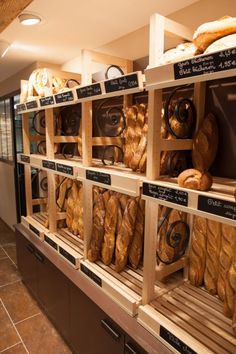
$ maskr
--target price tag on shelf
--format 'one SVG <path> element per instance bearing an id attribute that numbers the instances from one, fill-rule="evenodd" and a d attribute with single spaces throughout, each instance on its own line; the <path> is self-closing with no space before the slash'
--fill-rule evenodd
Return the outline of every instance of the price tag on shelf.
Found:
<path id="1" fill-rule="evenodd" d="M 30 163 L 30 156 L 29 156 L 22 154 L 20 155 L 20 159 L 22 162 L 29 163 Z"/>
<path id="2" fill-rule="evenodd" d="M 225 50 L 210 54 L 197 57 L 187 60 L 180 62 L 174 64 L 174 72 L 175 80 L 195 76 L 228 70 L 236 68 L 236 47 L 230 48 Z"/>
<path id="3" fill-rule="evenodd" d="M 63 164 L 57 163 L 56 166 L 57 171 L 65 174 L 72 175 L 72 177 L 74 173 L 73 168 L 72 166 L 68 166 Z"/>
<path id="4" fill-rule="evenodd" d="M 116 78 L 108 80 L 104 82 L 105 88 L 106 93 L 110 93 L 112 92 L 125 90 L 137 88 L 139 87 L 138 73 L 134 73 L 132 74 L 131 74 Z"/>
<path id="5" fill-rule="evenodd" d="M 33 225 L 29 224 L 29 229 L 35 233 L 38 237 L 40 237 L 40 233 L 38 229 L 36 229 Z"/>
<path id="6" fill-rule="evenodd" d="M 31 101 L 27 102 L 26 101 L 26 105 L 27 109 L 34 109 L 38 108 L 38 104 L 36 100 Z"/>
<path id="7" fill-rule="evenodd" d="M 42 107 L 50 105 L 53 105 L 54 104 L 54 100 L 53 96 L 48 96 L 46 97 L 40 98 L 40 106 Z"/>
<path id="8" fill-rule="evenodd" d="M 212 214 L 224 217 L 230 219 L 235 220 L 236 222 L 236 203 L 227 201 L 220 199 L 203 196 L 200 195 L 198 198 L 198 210 L 199 210 Z"/>
<path id="9" fill-rule="evenodd" d="M 46 235 L 44 235 L 44 241 L 50 245 L 50 246 L 56 250 L 58 249 L 58 247 L 57 243 L 50 238 Z"/>
<path id="10" fill-rule="evenodd" d="M 188 194 L 187 192 L 165 187 L 144 182 L 143 185 L 143 195 L 144 195 L 157 199 L 162 200 L 176 204 L 182 205 L 184 206 L 188 206 Z"/>
<path id="11" fill-rule="evenodd" d="M 179 353 L 184 354 L 198 354 L 193 350 L 187 345 L 173 334 L 165 328 L 162 326 L 160 326 L 160 337 L 162 338 L 178 351 Z"/>
<path id="12" fill-rule="evenodd" d="M 95 182 L 103 183 L 104 184 L 111 185 L 111 176 L 109 174 L 95 171 L 90 170 L 86 170 L 86 179 L 91 180 Z"/>
<path id="13" fill-rule="evenodd" d="M 76 265 L 76 262 L 75 257 L 74 257 L 68 252 L 63 248 L 60 245 L 59 248 L 59 253 L 71 263 L 74 265 Z"/>
<path id="14" fill-rule="evenodd" d="M 101 87 L 100 83 L 95 83 L 97 84 L 87 85 L 89 86 L 80 87 L 76 89 L 78 99 L 87 98 L 99 95 L 103 94 L 102 93 Z"/>
<path id="15" fill-rule="evenodd" d="M 19 104 L 16 106 L 16 110 L 18 114 L 19 113 L 26 110 L 26 105 L 24 104 Z"/>
<path id="16" fill-rule="evenodd" d="M 55 170 L 56 170 L 56 166 L 55 162 L 47 160 L 43 160 L 42 163 L 43 167 L 48 169 Z"/>
<path id="17" fill-rule="evenodd" d="M 83 264 L 80 264 L 80 270 L 94 282 L 101 287 L 102 287 L 102 281 L 100 277 L 99 277 L 93 272 Z"/>
<path id="18" fill-rule="evenodd" d="M 59 93 L 55 95 L 55 97 L 56 103 L 60 103 L 69 102 L 74 100 L 73 92 L 71 91 L 67 91 L 65 92 Z"/>

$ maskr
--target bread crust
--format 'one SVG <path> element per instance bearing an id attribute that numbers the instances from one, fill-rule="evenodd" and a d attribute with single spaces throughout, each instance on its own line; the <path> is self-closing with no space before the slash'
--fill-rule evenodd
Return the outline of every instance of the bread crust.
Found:
<path id="1" fill-rule="evenodd" d="M 188 169 L 184 171 L 178 176 L 178 177 L 177 181 L 179 186 L 185 188 L 192 189 L 196 190 L 207 191 L 211 188 L 213 180 L 212 181 L 212 176 L 207 172 L 205 173 L 200 171 L 196 169 Z"/>

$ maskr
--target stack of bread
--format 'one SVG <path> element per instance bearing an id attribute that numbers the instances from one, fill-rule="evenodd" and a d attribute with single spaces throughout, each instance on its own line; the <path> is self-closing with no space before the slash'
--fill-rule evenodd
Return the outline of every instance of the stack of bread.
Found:
<path id="1" fill-rule="evenodd" d="M 124 148 L 124 162 L 125 166 L 130 168 L 134 171 L 146 172 L 147 144 L 148 118 L 147 106 L 143 104 L 138 105 L 134 105 L 125 109 L 126 125 L 124 132 L 125 143 Z"/>
<path id="2" fill-rule="evenodd" d="M 157 65 L 163 65 L 189 59 L 197 55 L 202 54 L 207 54 L 227 49 L 236 46 L 236 19 L 228 16 L 221 17 L 221 19 L 203 24 L 198 27 L 193 36 L 192 42 L 183 43 L 172 49 L 166 51 L 163 55 L 159 57 Z"/>
<path id="3" fill-rule="evenodd" d="M 83 186 L 81 182 L 73 180 L 71 188 L 69 191 L 67 200 L 66 215 L 66 224 L 68 228 L 68 230 L 76 236 L 78 236 L 79 235 L 82 240 L 84 237 L 83 216 Z"/>
<path id="4" fill-rule="evenodd" d="M 93 217 L 93 225 L 92 232 L 88 254 L 88 259 L 93 262 L 100 260 L 106 265 L 110 265 L 114 260 L 115 266 L 115 270 L 118 272 L 122 271 L 128 263 L 134 268 L 137 268 L 142 258 L 144 230 L 144 201 L 139 198 L 130 197 L 126 195 L 96 187 L 94 187 L 93 196 L 94 194 Z"/>
<path id="5" fill-rule="evenodd" d="M 193 230 L 189 258 L 189 279 L 191 284 L 195 286 L 200 286 L 204 285 L 207 290 L 213 295 L 217 295 L 224 302 L 224 314 L 228 317 L 233 317 L 233 328 L 236 335 L 236 228 L 228 225 L 206 219 L 199 216 L 194 216 Z"/>

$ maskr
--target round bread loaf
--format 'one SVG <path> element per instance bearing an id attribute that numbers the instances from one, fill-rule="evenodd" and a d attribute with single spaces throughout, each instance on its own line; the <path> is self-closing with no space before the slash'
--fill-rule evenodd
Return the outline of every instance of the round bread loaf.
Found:
<path id="1" fill-rule="evenodd" d="M 236 33 L 236 18 L 228 17 L 229 16 L 225 16 L 220 19 L 216 21 L 205 23 L 198 27 L 194 34 L 193 38 L 193 42 L 198 49 L 200 51 L 204 52 L 209 45 L 218 39 L 228 35 L 231 34 Z"/>
<path id="2" fill-rule="evenodd" d="M 211 187 L 213 182 L 212 177 L 208 172 L 206 173 L 200 171 L 195 169 L 188 169 L 184 171 L 178 176 L 178 177 L 177 181 L 179 186 L 182 187 L 196 190 L 205 191 L 209 190 Z"/>
<path id="3" fill-rule="evenodd" d="M 210 53 L 219 51 L 224 50 L 228 48 L 235 47 L 236 45 L 236 34 L 231 34 L 217 40 L 207 47 L 207 48 L 204 53 L 204 54 L 208 54 Z"/>
<path id="4" fill-rule="evenodd" d="M 169 63 L 173 63 L 178 61 L 182 61 L 188 59 L 192 57 L 196 54 L 197 50 L 196 46 L 193 43 L 189 42 L 185 42 L 187 43 L 182 43 L 180 44 L 175 48 L 170 49 L 165 52 L 159 59 L 158 61 L 158 65 L 164 65 Z"/>

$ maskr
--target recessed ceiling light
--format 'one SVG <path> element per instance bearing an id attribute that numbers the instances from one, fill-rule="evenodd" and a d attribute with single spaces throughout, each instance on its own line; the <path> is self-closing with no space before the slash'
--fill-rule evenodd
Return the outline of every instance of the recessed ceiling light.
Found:
<path id="1" fill-rule="evenodd" d="M 27 13 L 23 13 L 18 16 L 19 20 L 22 25 L 30 26 L 39 24 L 41 22 L 41 18 L 38 16 L 33 14 Z"/>
<path id="2" fill-rule="evenodd" d="M 0 41 L 0 57 L 3 58 L 6 54 L 10 46 L 10 45 L 9 43 L 4 41 Z"/>

